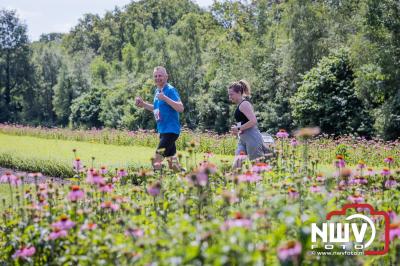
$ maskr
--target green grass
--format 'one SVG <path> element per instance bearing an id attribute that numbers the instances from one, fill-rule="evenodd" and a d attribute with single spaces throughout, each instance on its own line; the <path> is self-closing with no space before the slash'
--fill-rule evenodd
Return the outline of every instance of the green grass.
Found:
<path id="1" fill-rule="evenodd" d="M 27 136 L 13 136 L 0 133 L 0 154 L 7 154 L 17 158 L 24 159 L 47 160 L 71 165 L 74 158 L 73 149 L 77 149 L 77 154 L 85 165 L 91 166 L 91 157 L 95 156 L 95 167 L 99 167 L 105 165 L 109 168 L 121 167 L 126 168 L 132 165 L 139 165 L 150 166 L 150 160 L 154 153 L 156 147 L 152 148 L 136 146 L 121 146 L 75 141 L 36 138 Z M 221 155 L 217 155 L 210 160 L 218 163 L 222 159 L 227 159 L 232 160 L 233 156 Z M 197 158 L 202 160 L 202 155 L 198 153 Z"/>

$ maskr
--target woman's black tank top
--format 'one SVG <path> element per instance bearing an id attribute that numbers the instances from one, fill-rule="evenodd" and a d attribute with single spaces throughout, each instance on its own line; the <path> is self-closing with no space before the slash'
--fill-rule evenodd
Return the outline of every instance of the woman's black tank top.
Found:
<path id="1" fill-rule="evenodd" d="M 243 111 L 242 113 L 239 108 L 241 104 L 245 101 L 249 101 L 246 99 L 244 99 L 237 107 L 234 114 L 234 119 L 235 117 L 236 122 L 241 122 L 241 126 L 242 125 L 249 121 L 249 120 L 245 115 L 244 113 L 243 115 Z"/>

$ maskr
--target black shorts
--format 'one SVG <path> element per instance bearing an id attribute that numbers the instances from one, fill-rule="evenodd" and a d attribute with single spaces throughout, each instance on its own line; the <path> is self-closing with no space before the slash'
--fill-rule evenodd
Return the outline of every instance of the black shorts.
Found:
<path id="1" fill-rule="evenodd" d="M 168 157 L 172 156 L 176 154 L 176 148 L 175 141 L 178 139 L 179 135 L 180 134 L 170 133 L 160 133 L 160 142 L 158 146 L 157 151 L 161 149 L 163 150 L 159 152 L 162 156 L 167 157 Z"/>

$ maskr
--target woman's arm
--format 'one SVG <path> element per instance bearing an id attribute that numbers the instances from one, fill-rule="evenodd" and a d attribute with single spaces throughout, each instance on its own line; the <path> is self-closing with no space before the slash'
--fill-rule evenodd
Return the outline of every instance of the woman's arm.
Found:
<path id="1" fill-rule="evenodd" d="M 250 102 L 246 101 L 245 101 L 239 106 L 239 110 L 246 116 L 249 121 L 242 125 L 241 124 L 240 131 L 242 131 L 243 133 L 243 131 L 252 127 L 256 125 L 257 123 L 257 119 L 254 112 L 253 108 Z"/>

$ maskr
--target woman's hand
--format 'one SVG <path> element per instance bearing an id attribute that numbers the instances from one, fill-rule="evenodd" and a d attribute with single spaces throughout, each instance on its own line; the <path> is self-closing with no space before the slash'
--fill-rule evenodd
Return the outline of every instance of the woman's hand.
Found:
<path id="1" fill-rule="evenodd" d="M 231 125 L 231 132 L 233 135 L 237 135 L 239 132 L 239 128 L 237 126 L 233 125 L 232 127 Z"/>

